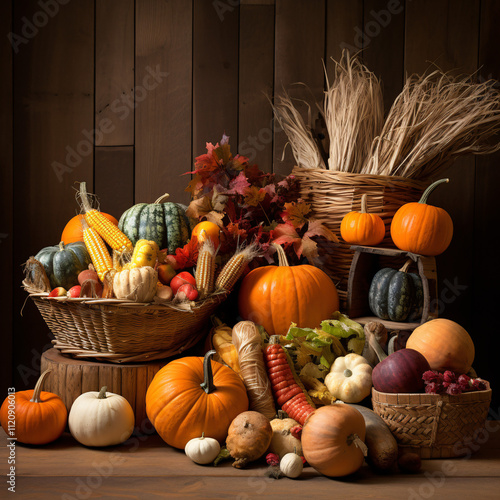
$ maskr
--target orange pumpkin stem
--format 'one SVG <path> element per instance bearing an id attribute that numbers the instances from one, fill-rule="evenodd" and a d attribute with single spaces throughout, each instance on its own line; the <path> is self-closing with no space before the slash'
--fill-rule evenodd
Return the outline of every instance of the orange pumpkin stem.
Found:
<path id="1" fill-rule="evenodd" d="M 278 260 L 278 265 L 281 267 L 289 267 L 289 264 L 287 260 L 286 255 L 281 245 L 279 245 L 273 242 L 272 244 L 275 248 L 277 250 L 278 256 L 279 262 Z"/>
<path id="2" fill-rule="evenodd" d="M 204 382 L 200 384 L 200 385 L 207 394 L 213 393 L 216 389 L 213 379 L 212 365 L 211 367 L 212 356 L 217 353 L 215 350 L 210 350 L 205 354 L 204 359 L 203 365 L 204 377 Z"/>
<path id="3" fill-rule="evenodd" d="M 41 392 L 43 383 L 45 379 L 49 374 L 52 370 L 48 369 L 41 374 L 35 386 L 32 397 L 30 400 L 32 402 L 39 403 L 41 402 L 40 397 Z"/>
<path id="4" fill-rule="evenodd" d="M 420 200 L 419 199 L 419 203 L 426 204 L 429 196 L 434 189 L 439 185 L 443 183 L 448 183 L 450 179 L 446 178 L 445 179 L 441 179 L 431 184 L 424 192 Z"/>
<path id="5" fill-rule="evenodd" d="M 171 196 L 167 193 L 165 193 L 156 200 L 153 204 L 159 204 L 165 202 L 163 201 L 167 199 Z"/>
<path id="6" fill-rule="evenodd" d="M 413 262 L 412 259 L 408 259 L 399 271 L 401 272 L 405 272 L 405 274 L 408 270 L 408 269 L 412 263 Z"/>

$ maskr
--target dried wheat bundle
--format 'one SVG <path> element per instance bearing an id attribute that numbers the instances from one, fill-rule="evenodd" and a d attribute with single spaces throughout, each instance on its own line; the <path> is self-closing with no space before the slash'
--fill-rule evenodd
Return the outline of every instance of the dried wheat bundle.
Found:
<path id="1" fill-rule="evenodd" d="M 437 69 L 428 75 L 414 75 L 408 78 L 402 91 L 393 104 L 389 112 L 380 135 L 373 142 L 370 157 L 362 172 L 366 174 L 396 175 L 423 181 L 436 177 L 446 169 L 457 157 L 467 154 L 487 154 L 500 150 L 500 141 L 492 142 L 493 136 L 500 132 L 500 92 L 494 88 L 491 81 L 480 83 L 472 83 L 469 77 L 453 77 Z"/>
<path id="2" fill-rule="evenodd" d="M 323 112 L 329 137 L 329 153 L 328 166 L 330 170 L 354 173 L 360 173 L 368 158 L 374 138 L 381 132 L 384 121 L 383 97 L 380 81 L 356 57 L 351 57 L 348 51 L 344 50 L 339 62 L 332 59 L 335 64 L 334 78 L 330 86 L 325 68 L 327 88 L 325 95 Z"/>
<path id="3" fill-rule="evenodd" d="M 275 103 L 272 105 L 275 117 L 279 124 L 286 134 L 294 156 L 297 165 L 306 168 L 326 168 L 320 152 L 311 131 L 311 125 L 307 126 L 303 119 L 301 114 L 295 106 L 292 99 L 285 90 L 282 95 L 275 97 Z"/>

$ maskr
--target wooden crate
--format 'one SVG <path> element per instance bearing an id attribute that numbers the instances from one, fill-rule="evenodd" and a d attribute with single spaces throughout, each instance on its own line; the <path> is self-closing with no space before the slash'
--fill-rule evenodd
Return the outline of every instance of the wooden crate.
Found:
<path id="1" fill-rule="evenodd" d="M 371 321 L 376 321 L 382 323 L 390 330 L 413 330 L 422 323 L 438 317 L 437 275 L 435 258 L 420 255 L 395 249 L 354 245 L 350 248 L 355 252 L 351 266 L 348 281 L 347 300 L 346 311 L 348 316 L 363 325 Z M 385 267 L 400 269 L 409 257 L 414 261 L 416 271 L 422 280 L 424 298 L 423 313 L 419 322 L 396 322 L 380 319 L 371 312 L 368 299 L 369 288 L 373 277 L 377 271 Z"/>

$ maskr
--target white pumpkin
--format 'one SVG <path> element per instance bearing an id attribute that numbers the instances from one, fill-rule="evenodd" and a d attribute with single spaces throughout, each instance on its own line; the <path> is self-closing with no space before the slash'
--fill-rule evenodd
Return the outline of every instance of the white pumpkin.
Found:
<path id="1" fill-rule="evenodd" d="M 156 294 L 158 279 L 157 271 L 149 266 L 144 266 L 131 269 L 125 269 L 115 274 L 113 280 L 113 290 L 117 299 L 125 299 L 137 302 L 151 302 Z"/>
<path id="2" fill-rule="evenodd" d="M 364 357 L 355 353 L 351 353 L 344 356 L 336 358 L 331 368 L 330 372 L 325 378 L 324 382 L 331 394 L 335 397 L 347 403 L 358 403 L 371 394 L 372 382 L 372 368 Z"/>
<path id="3" fill-rule="evenodd" d="M 134 429 L 135 419 L 133 409 L 125 398 L 117 394 L 106 392 L 106 387 L 103 387 L 100 392 L 93 391 L 82 394 L 74 401 L 69 414 L 68 423 L 71 434 L 77 441 L 86 446 L 99 447 L 117 445 L 127 440 L 131 436 Z"/>
<path id="4" fill-rule="evenodd" d="M 203 432 L 202 437 L 190 439 L 185 447 L 185 453 L 192 461 L 198 464 L 207 464 L 213 462 L 220 452 L 220 444 L 215 438 L 205 437 Z"/>
<path id="5" fill-rule="evenodd" d="M 300 476 L 303 470 L 303 463 L 302 459 L 298 454 L 294 453 L 287 453 L 281 460 L 279 466 L 282 473 L 286 476 L 290 478 L 296 478 Z"/>

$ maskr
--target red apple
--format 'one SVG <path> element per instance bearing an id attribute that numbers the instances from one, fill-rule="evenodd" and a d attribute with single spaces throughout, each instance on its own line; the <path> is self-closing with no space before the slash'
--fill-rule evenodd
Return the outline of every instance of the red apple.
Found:
<path id="1" fill-rule="evenodd" d="M 49 297 L 58 297 L 65 296 L 67 295 L 67 291 L 62 287 L 56 287 L 49 293 Z"/>
<path id="2" fill-rule="evenodd" d="M 81 286 L 80 285 L 76 285 L 69 289 L 67 293 L 67 296 L 71 298 L 76 298 L 80 296 L 81 288 Z"/>
<path id="3" fill-rule="evenodd" d="M 164 263 L 166 264 L 162 264 L 157 267 L 158 277 L 161 282 L 165 285 L 169 285 L 172 279 L 176 274 L 176 272 L 172 266 L 168 263 Z"/>
<path id="4" fill-rule="evenodd" d="M 179 287 L 176 295 L 180 297 L 178 298 L 183 298 L 182 295 L 184 295 L 187 299 L 191 301 L 195 301 L 198 297 L 198 292 L 192 284 L 186 283 Z"/>
<path id="5" fill-rule="evenodd" d="M 174 295 L 176 294 L 180 286 L 184 284 L 190 284 L 196 287 L 196 281 L 194 276 L 188 272 L 185 271 L 178 274 L 171 279 L 169 285 L 172 289 Z"/>

